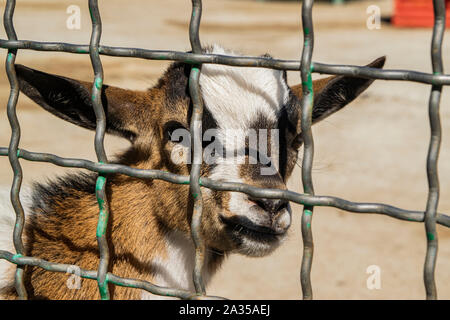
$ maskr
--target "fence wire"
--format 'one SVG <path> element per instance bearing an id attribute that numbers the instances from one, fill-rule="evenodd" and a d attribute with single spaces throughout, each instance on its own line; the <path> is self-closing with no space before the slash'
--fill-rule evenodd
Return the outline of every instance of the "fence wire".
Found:
<path id="1" fill-rule="evenodd" d="M 436 299 L 435 269 L 438 244 L 436 223 L 450 228 L 450 216 L 437 212 L 439 197 L 439 185 L 437 164 L 441 139 L 441 131 L 439 111 L 442 87 L 450 84 L 450 75 L 444 74 L 442 62 L 442 44 L 445 27 L 445 0 L 433 0 L 435 20 L 431 45 L 432 74 L 407 70 L 387 70 L 351 65 L 334 65 L 312 62 L 314 39 L 312 16 L 313 0 L 304 0 L 302 6 L 303 50 L 300 61 L 271 59 L 260 57 L 237 57 L 213 54 L 202 54 L 199 32 L 202 9 L 202 0 L 193 0 L 189 34 L 192 53 L 135 48 L 102 46 L 100 42 L 102 26 L 97 0 L 89 0 L 92 28 L 90 45 L 55 42 L 42 42 L 18 39 L 13 24 L 13 18 L 16 0 L 7 0 L 3 18 L 7 39 L 0 39 L 0 47 L 8 50 L 5 67 L 11 88 L 7 106 L 7 114 L 12 131 L 9 147 L 0 147 L 0 156 L 8 156 L 14 175 L 11 190 L 11 201 L 16 214 L 16 221 L 13 236 L 15 254 L 0 250 L 0 258 L 16 264 L 15 287 L 20 299 L 27 299 L 27 293 L 24 284 L 24 269 L 26 265 L 39 267 L 52 272 L 67 272 L 73 265 L 55 263 L 38 258 L 25 256 L 22 236 L 24 225 L 24 211 L 19 196 L 22 180 L 22 171 L 19 159 L 50 163 L 61 167 L 82 168 L 98 173 L 96 192 L 99 208 L 97 237 L 100 254 L 99 266 L 97 270 L 80 269 L 80 277 L 97 281 L 101 299 L 110 299 L 108 284 L 141 289 L 156 295 L 175 297 L 183 299 L 224 299 L 206 295 L 201 270 L 204 263 L 205 245 L 200 233 L 200 224 L 203 206 L 201 187 L 222 191 L 235 191 L 258 197 L 283 199 L 303 205 L 302 223 L 303 251 L 300 279 L 304 299 L 312 299 L 313 295 L 310 277 L 314 246 L 311 226 L 314 206 L 326 206 L 357 213 L 380 214 L 407 221 L 424 222 L 427 242 L 427 248 L 424 267 L 424 281 L 427 299 Z M 431 134 L 427 159 L 427 172 L 429 189 L 426 211 L 411 211 L 380 203 L 358 203 L 335 197 L 315 195 L 311 173 L 314 151 L 314 146 L 311 128 L 311 114 L 313 103 L 312 73 L 354 76 L 373 79 L 394 80 L 417 82 L 431 85 L 429 104 L 429 115 Z M 203 107 L 199 84 L 202 63 L 300 71 L 303 89 L 301 123 L 304 140 L 302 175 L 304 194 L 287 190 L 259 188 L 240 183 L 220 182 L 207 178 L 200 178 L 202 151 L 201 139 Z M 189 81 L 189 90 L 193 105 L 191 125 L 194 164 L 188 177 L 163 171 L 137 169 L 122 165 L 109 163 L 104 149 L 105 117 L 100 95 L 103 81 L 103 71 L 100 55 L 160 60 L 180 61 L 192 65 Z M 105 191 L 106 175 L 116 173 L 143 179 L 158 179 L 177 184 L 190 184 L 194 203 L 191 233 L 195 246 L 195 265 L 193 275 L 195 292 L 160 286 L 138 279 L 123 278 L 108 272 L 109 252 L 106 236 L 109 206 Z M 53 154 L 41 153 L 19 149 L 21 131 L 16 112 L 16 108 L 19 92 L 19 86 L 14 65 L 18 49 L 64 52 L 90 55 L 94 76 L 92 99 L 97 122 L 94 146 L 98 162 L 81 159 L 64 158 Z"/>

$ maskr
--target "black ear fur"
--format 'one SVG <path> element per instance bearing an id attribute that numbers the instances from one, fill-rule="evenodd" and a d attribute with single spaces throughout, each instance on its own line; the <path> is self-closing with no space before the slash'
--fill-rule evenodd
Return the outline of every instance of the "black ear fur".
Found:
<path id="1" fill-rule="evenodd" d="M 16 71 L 19 81 L 20 90 L 31 99 L 45 109 L 55 115 L 63 119 L 83 127 L 90 129 L 95 129 L 95 114 L 92 107 L 89 90 L 78 81 L 60 76 L 49 74 L 20 65 L 15 65 Z"/>
<path id="2" fill-rule="evenodd" d="M 20 90 L 31 99 L 46 110 L 58 117 L 69 122 L 88 129 L 95 130 L 96 126 L 96 117 L 93 107 L 91 93 L 92 83 L 72 79 L 57 75 L 50 74 L 29 68 L 25 66 L 16 64 L 15 68 L 19 83 Z M 118 100 L 115 94 L 112 100 L 107 98 L 107 90 L 123 90 L 118 88 L 110 87 L 107 85 L 102 85 L 101 100 L 105 112 L 107 123 L 107 132 L 121 136 L 133 141 L 137 133 L 127 129 L 120 113 L 121 104 L 127 102 Z"/>
<path id="3" fill-rule="evenodd" d="M 327 117 L 333 113 L 341 109 L 351 102 L 373 83 L 374 79 L 368 79 L 356 77 L 342 76 L 335 76 L 319 91 L 315 93 L 314 100 L 315 99 L 312 117 L 313 124 Z M 367 65 L 367 67 L 376 68 L 383 68 L 386 59 L 384 56 L 375 60 L 371 63 Z"/>

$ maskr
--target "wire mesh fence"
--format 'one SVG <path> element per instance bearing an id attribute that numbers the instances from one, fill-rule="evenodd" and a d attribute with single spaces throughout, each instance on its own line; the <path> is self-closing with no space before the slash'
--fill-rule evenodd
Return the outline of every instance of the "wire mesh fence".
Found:
<path id="1" fill-rule="evenodd" d="M 199 34 L 202 5 L 201 0 L 192 0 L 192 10 L 189 31 L 192 53 L 105 46 L 100 45 L 102 26 L 97 0 L 89 0 L 92 28 L 90 45 L 55 42 L 41 42 L 29 40 L 19 40 L 14 29 L 13 18 L 16 0 L 7 0 L 3 20 L 8 39 L 0 39 L 0 47 L 8 50 L 6 61 L 6 71 L 11 87 L 7 108 L 7 113 L 12 131 L 9 147 L 0 147 L 0 156 L 8 156 L 14 175 L 11 190 L 11 201 L 16 214 L 16 222 L 13 235 L 15 253 L 0 250 L 0 258 L 16 264 L 15 287 L 20 299 L 27 299 L 27 291 L 24 284 L 24 266 L 36 266 L 52 272 L 68 272 L 73 265 L 55 263 L 35 257 L 26 256 L 22 237 L 25 215 L 19 196 L 22 180 L 22 171 L 19 159 L 50 163 L 61 167 L 83 168 L 97 173 L 96 194 L 99 207 L 97 234 L 100 255 L 98 270 L 80 270 L 80 277 L 97 281 L 101 299 L 110 299 L 108 284 L 141 289 L 157 295 L 176 297 L 183 299 L 223 299 L 206 295 L 201 270 L 204 263 L 205 244 L 199 231 L 203 205 L 202 198 L 202 187 L 216 190 L 241 192 L 257 198 L 284 199 L 304 206 L 301 220 L 303 241 L 303 255 L 300 274 L 301 285 L 304 299 L 312 299 L 313 293 L 310 277 L 314 246 L 311 224 L 314 206 L 326 206 L 357 213 L 381 214 L 407 221 L 424 222 L 427 247 L 424 268 L 424 281 L 427 299 L 437 299 L 435 271 L 438 243 L 436 223 L 450 228 L 450 216 L 437 212 L 439 197 L 439 186 L 437 166 L 441 136 L 439 111 L 442 86 L 450 84 L 450 75 L 444 74 L 442 62 L 442 44 L 445 27 L 445 0 L 433 0 L 435 19 L 431 47 L 432 74 L 407 70 L 382 70 L 369 67 L 325 64 L 312 62 L 314 39 L 312 16 L 313 0 L 304 0 L 302 4 L 303 50 L 300 60 L 283 60 L 260 57 L 240 57 L 212 54 L 203 54 Z M 357 203 L 335 197 L 315 195 L 311 173 L 314 153 L 314 143 L 311 129 L 313 101 L 312 73 L 354 76 L 371 79 L 412 81 L 431 85 L 429 104 L 429 115 L 431 134 L 427 159 L 427 172 L 429 189 L 426 211 L 411 211 L 380 203 Z M 199 81 L 202 63 L 210 63 L 245 67 L 257 67 L 296 71 L 300 71 L 303 89 L 301 123 L 304 143 L 302 167 L 303 194 L 287 190 L 257 188 L 246 184 L 215 181 L 206 177 L 200 177 L 202 154 L 201 139 L 203 107 L 200 90 Z M 180 61 L 192 65 L 189 80 L 189 90 L 193 105 L 190 129 L 192 134 L 193 162 L 189 177 L 158 170 L 145 170 L 109 163 L 104 149 L 105 115 L 101 99 L 101 91 L 103 83 L 103 71 L 100 55 L 160 60 Z M 124 278 L 108 272 L 109 250 L 106 238 L 109 210 L 105 189 L 108 174 L 112 173 L 125 175 L 142 179 L 158 179 L 177 184 L 189 184 L 194 204 L 191 226 L 191 235 L 196 248 L 193 278 L 195 292 L 166 287 L 161 287 L 144 280 Z M 33 152 L 19 148 L 20 136 L 20 125 L 15 111 L 19 94 L 19 85 L 14 65 L 18 49 L 89 54 L 95 76 L 92 91 L 92 100 L 97 120 L 94 146 L 98 162 L 81 159 L 63 158 L 53 154 Z"/>

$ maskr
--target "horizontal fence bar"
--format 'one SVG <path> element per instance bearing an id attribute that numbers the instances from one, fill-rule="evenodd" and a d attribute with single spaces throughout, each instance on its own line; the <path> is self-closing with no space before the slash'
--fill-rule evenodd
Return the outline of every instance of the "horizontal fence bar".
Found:
<path id="1" fill-rule="evenodd" d="M 433 74 L 415 71 L 405 70 L 396 70 L 382 69 L 358 66 L 350 65 L 340 65 L 317 63 L 313 63 L 312 67 L 314 73 L 359 77 L 369 79 L 415 82 L 434 85 L 450 85 L 450 75 L 438 74 Z"/>
<path id="2" fill-rule="evenodd" d="M 138 58 L 150 60 L 156 60 L 179 61 L 191 64 L 199 64 L 203 63 L 220 64 L 235 66 L 256 67 L 269 68 L 283 70 L 300 70 L 300 62 L 297 60 L 282 60 L 259 57 L 252 57 L 232 56 L 212 54 L 202 54 L 196 53 L 165 50 L 151 50 L 138 48 L 120 47 L 105 46 L 99 45 L 99 53 L 106 56 L 125 57 Z M 9 49 L 26 49 L 38 51 L 47 51 L 86 54 L 89 52 L 89 45 L 54 42 L 41 42 L 26 40 L 17 40 L 13 41 L 0 39 L 0 48 Z"/>
<path id="3" fill-rule="evenodd" d="M 242 183 L 222 182 L 207 178 L 200 178 L 201 186 L 220 191 L 230 191 L 241 192 L 257 198 L 278 198 L 288 200 L 302 205 L 321 206 L 327 206 L 355 213 L 360 213 L 383 214 L 397 219 L 415 222 L 424 222 L 424 212 L 401 209 L 390 205 L 378 203 L 367 203 L 353 202 L 336 197 L 330 196 L 310 195 L 297 193 L 289 190 L 259 188 Z M 144 179 L 152 179 L 161 180 L 177 184 L 184 184 L 189 185 L 190 181 L 189 176 L 184 176 L 158 170 L 133 168 L 123 165 L 111 163 L 105 164 L 98 163 L 83 159 L 64 158 L 52 154 L 32 152 L 23 149 L 19 149 L 19 158 L 30 161 L 50 163 L 62 167 L 86 169 L 95 172 L 108 174 L 113 173 L 123 174 L 132 177 Z M 450 216 L 438 212 L 437 217 L 437 223 L 450 228 Z M 4 147 L 0 147 L 0 156 L 8 156 L 8 149 Z"/>
<path id="4" fill-rule="evenodd" d="M 241 57 L 212 54 L 200 54 L 185 52 L 162 50 L 152 50 L 136 48 L 104 46 L 99 45 L 99 53 L 102 55 L 120 57 L 140 58 L 150 60 L 158 60 L 177 61 L 192 64 L 210 63 L 241 67 L 253 67 L 277 69 L 277 70 L 298 71 L 301 69 L 299 60 L 287 60 L 273 59 L 261 57 Z M 339 75 L 354 76 L 365 78 L 385 80 L 415 82 L 436 85 L 450 85 L 450 75 L 425 73 L 417 71 L 380 69 L 353 65 L 341 65 L 312 62 L 312 73 Z M 0 39 L 0 48 L 9 49 L 28 49 L 38 51 L 47 51 L 84 54 L 89 54 L 89 45 L 63 43 L 59 42 L 41 42 L 26 40 L 8 40 Z"/>
<path id="5" fill-rule="evenodd" d="M 182 299 L 196 300 L 201 299 L 217 299 L 224 300 L 224 298 L 213 296 L 199 296 L 189 291 L 158 286 L 147 281 L 127 278 L 123 278 L 108 272 L 106 276 L 109 282 L 119 286 L 135 288 L 144 290 L 156 295 L 175 297 Z M 74 267 L 74 265 L 54 263 L 39 258 L 17 255 L 11 253 L 0 249 L 0 259 L 4 259 L 12 263 L 22 266 L 29 265 L 38 267 L 51 272 L 69 273 L 69 270 Z M 97 280 L 98 276 L 98 272 L 93 270 L 87 270 L 77 267 L 80 272 L 79 277 L 86 279 Z"/>

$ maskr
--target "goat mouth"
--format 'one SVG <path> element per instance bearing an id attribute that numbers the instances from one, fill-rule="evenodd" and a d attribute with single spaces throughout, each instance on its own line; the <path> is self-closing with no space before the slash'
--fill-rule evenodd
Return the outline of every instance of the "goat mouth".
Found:
<path id="1" fill-rule="evenodd" d="M 278 242 L 285 233 L 277 232 L 271 228 L 263 226 L 257 225 L 245 218 L 235 217 L 225 217 L 221 215 L 220 217 L 221 221 L 225 226 L 227 230 L 232 236 L 235 241 L 241 242 L 241 238 L 247 238 L 258 242 L 267 243 L 271 243 Z"/>

